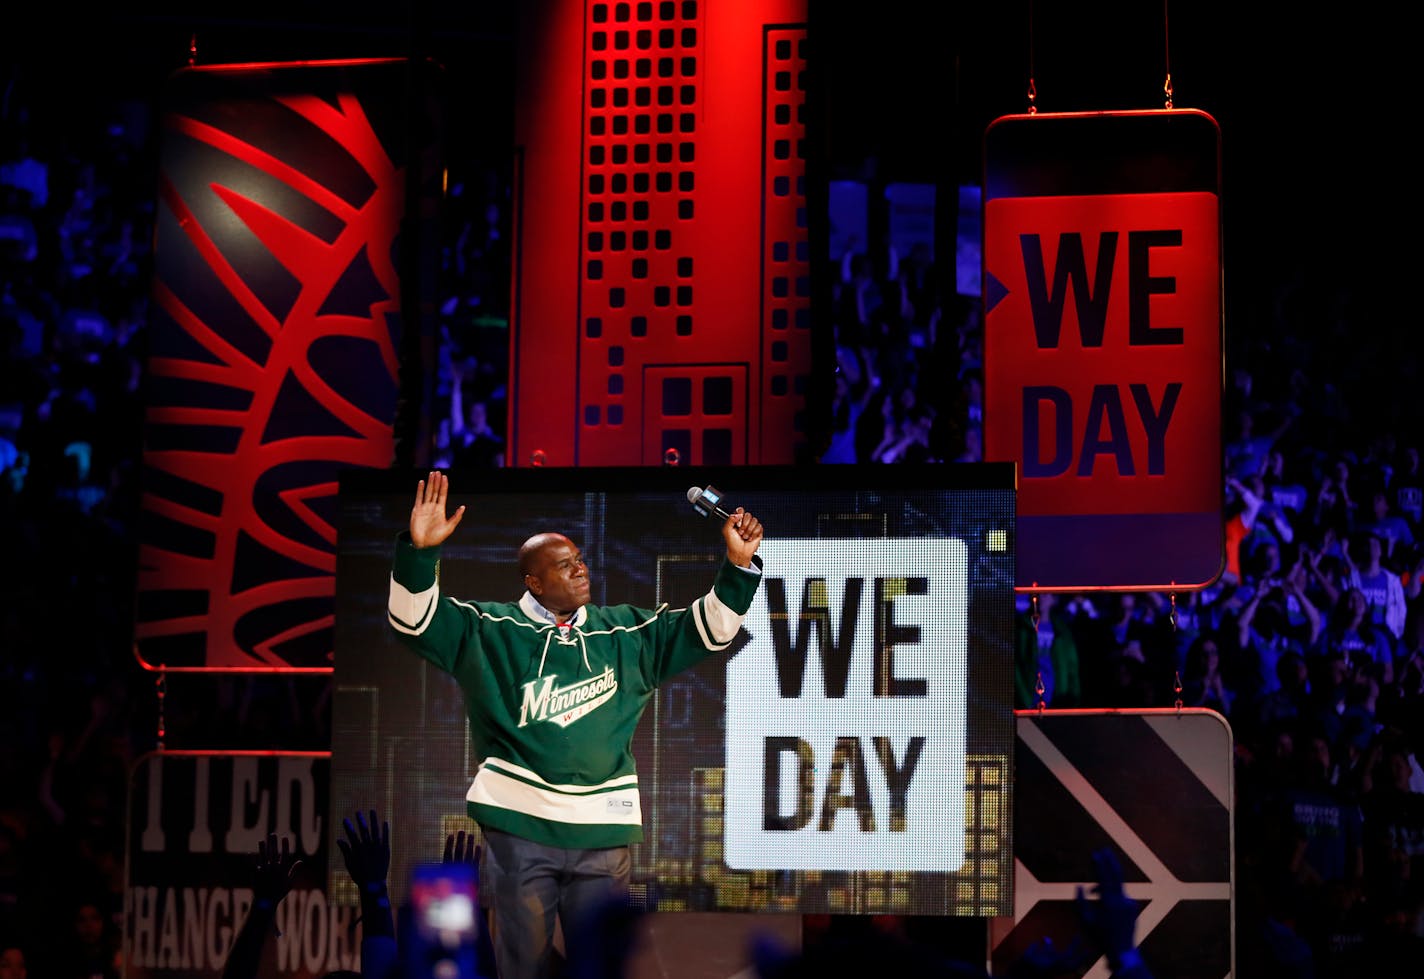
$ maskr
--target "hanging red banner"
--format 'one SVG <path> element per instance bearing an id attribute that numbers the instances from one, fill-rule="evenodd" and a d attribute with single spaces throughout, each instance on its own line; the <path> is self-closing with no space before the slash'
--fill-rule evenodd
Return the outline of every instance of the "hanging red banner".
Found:
<path id="1" fill-rule="evenodd" d="M 1220 402 L 1222 383 L 1221 259 L 1216 126 L 1204 113 L 1175 111 L 1011 117 L 997 121 L 986 136 L 985 255 L 985 450 L 989 461 L 1015 461 L 1019 468 L 1016 584 L 1023 590 L 1106 588 L 1193 588 L 1215 580 L 1222 563 Z"/>
<path id="2" fill-rule="evenodd" d="M 142 508 L 134 652 L 145 669 L 329 672 L 332 663 L 335 529 L 331 522 L 339 474 L 349 468 L 387 468 L 396 454 L 395 424 L 402 383 L 402 363 L 417 350 L 435 278 L 420 258 L 435 240 L 443 124 L 439 66 L 406 58 L 205 66 L 175 72 L 162 92 L 153 300 L 147 333 Z"/>

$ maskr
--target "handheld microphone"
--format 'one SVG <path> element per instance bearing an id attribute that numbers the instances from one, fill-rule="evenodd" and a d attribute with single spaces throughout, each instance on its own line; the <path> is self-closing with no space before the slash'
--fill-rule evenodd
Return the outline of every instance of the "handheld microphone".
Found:
<path id="1" fill-rule="evenodd" d="M 731 515 L 720 505 L 724 498 L 723 494 L 710 484 L 704 488 L 690 487 L 687 492 L 687 499 L 700 514 L 710 517 L 714 515 L 722 520 L 728 519 Z"/>

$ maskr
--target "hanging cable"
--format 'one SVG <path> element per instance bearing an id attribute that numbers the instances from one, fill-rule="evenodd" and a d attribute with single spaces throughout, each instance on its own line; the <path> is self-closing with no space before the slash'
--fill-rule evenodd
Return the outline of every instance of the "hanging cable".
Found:
<path id="1" fill-rule="evenodd" d="M 1040 622 L 1039 598 L 1036 592 L 1030 595 L 1031 609 L 1030 618 L 1035 634 L 1035 647 L 1037 647 Z M 1041 714 L 1046 706 L 1045 696 L 1046 688 L 1041 669 L 1036 675 L 1035 691 L 1037 699 L 1037 708 Z"/>
<path id="2" fill-rule="evenodd" d="M 1028 61 L 1027 114 L 1036 114 L 1036 87 L 1034 77 L 1034 42 L 1033 19 L 1033 0 L 1029 0 L 1028 9 Z"/>
<path id="3" fill-rule="evenodd" d="M 1170 63 L 1169 17 L 1168 10 L 1169 0 L 1163 0 L 1164 52 L 1165 82 L 1164 81 L 1165 109 L 1173 109 L 1173 88 Z"/>

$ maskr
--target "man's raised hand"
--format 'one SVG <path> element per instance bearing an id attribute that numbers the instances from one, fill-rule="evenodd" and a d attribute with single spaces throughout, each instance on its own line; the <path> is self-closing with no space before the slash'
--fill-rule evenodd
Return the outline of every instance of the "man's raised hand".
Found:
<path id="1" fill-rule="evenodd" d="M 724 522 L 722 529 L 729 560 L 740 567 L 748 567 L 763 538 L 763 527 L 759 520 L 739 507 Z"/>
<path id="2" fill-rule="evenodd" d="M 438 471 L 432 471 L 428 478 L 419 482 L 415 503 L 412 509 L 409 529 L 412 543 L 419 548 L 441 545 L 453 532 L 465 513 L 465 506 L 458 507 L 451 518 L 446 515 L 449 481 L 446 475 Z"/>

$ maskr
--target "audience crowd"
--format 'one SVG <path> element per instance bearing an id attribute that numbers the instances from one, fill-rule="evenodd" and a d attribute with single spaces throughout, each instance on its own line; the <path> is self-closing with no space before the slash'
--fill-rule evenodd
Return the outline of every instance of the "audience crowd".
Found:
<path id="1" fill-rule="evenodd" d="M 1210 588 L 1180 594 L 1115 592 L 1022 596 L 1016 626 L 1017 707 L 1208 707 L 1227 718 L 1235 739 L 1237 962 L 1240 976 L 1387 976 L 1389 961 L 1417 962 L 1424 942 L 1424 481 L 1416 417 L 1376 411 L 1382 399 L 1359 360 L 1379 353 L 1345 340 L 1357 324 L 1299 312 L 1330 300 L 1328 283 L 1289 282 L 1259 323 L 1229 319 L 1222 464 L 1227 570 Z M 154 211 L 152 139 L 142 110 L 123 105 L 95 131 L 62 130 L 30 117 L 22 87 L 11 78 L 0 108 L 0 533 L 8 556 L 0 570 L 0 706 L 8 745 L 0 764 L 0 976 L 115 977 L 120 969 L 128 767 L 184 712 L 137 663 L 132 649 L 146 324 Z M 836 396 L 823 464 L 972 462 L 982 459 L 982 323 L 976 299 L 945 293 L 928 249 L 848 255 L 835 272 Z M 443 253 L 452 287 L 441 308 L 442 341 L 431 461 L 445 467 L 501 465 L 505 422 L 507 199 L 494 169 L 452 189 L 462 214 Z M 237 716 L 265 697 L 268 715 L 319 742 L 324 715 L 299 702 L 306 690 L 249 679 L 212 678 Z"/>

